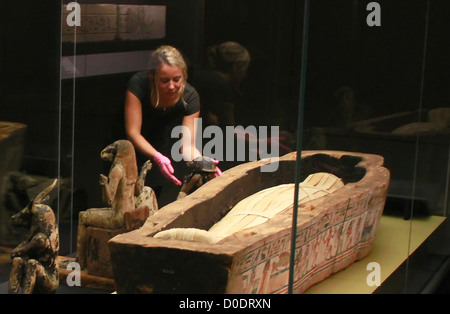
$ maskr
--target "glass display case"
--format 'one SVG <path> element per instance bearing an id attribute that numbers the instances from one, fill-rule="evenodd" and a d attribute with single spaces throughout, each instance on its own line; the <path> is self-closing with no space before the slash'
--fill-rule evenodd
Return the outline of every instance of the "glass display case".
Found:
<path id="1" fill-rule="evenodd" d="M 259 229 L 242 234 L 241 242 L 250 241 L 247 246 L 232 253 L 208 242 L 206 251 L 215 256 L 229 255 L 227 276 L 240 272 L 216 291 L 246 293 L 447 293 L 450 250 L 448 228 L 450 161 L 450 97 L 447 86 L 450 81 L 448 1 L 440 0 L 393 1 L 343 0 L 225 0 L 88 0 L 41 3 L 25 0 L 20 2 L 4 1 L 0 3 L 0 193 L 0 293 L 7 293 L 12 265 L 10 255 L 21 242 L 27 239 L 28 229 L 11 226 L 10 217 L 28 206 L 55 178 L 59 181 L 46 204 L 54 211 L 59 232 L 60 293 L 169 292 L 176 288 L 143 283 L 137 291 L 122 287 L 133 284 L 120 256 L 128 252 L 125 247 L 135 245 L 122 236 L 133 229 L 87 230 L 88 246 L 98 245 L 88 259 L 94 259 L 82 282 L 92 281 L 87 285 L 69 284 L 68 277 L 78 260 L 83 212 L 114 206 L 105 202 L 100 176 L 111 174 L 114 160 L 105 160 L 100 152 L 121 138 L 135 143 L 137 174 L 147 159 L 154 163 L 143 180 L 155 193 L 157 214 L 149 213 L 132 234 L 142 238 L 154 236 L 168 225 L 206 230 L 219 220 L 214 208 L 223 216 L 240 200 L 261 189 L 288 183 L 297 191 L 309 168 L 346 176 L 345 184 L 364 181 L 353 172 L 359 161 L 373 160 L 389 172 L 385 193 L 369 189 L 378 177 L 364 176 L 368 181 L 366 207 L 381 194 L 383 205 L 375 223 L 367 254 L 352 253 L 356 262 L 338 268 L 342 238 L 320 238 L 333 253 L 320 253 L 319 238 L 305 241 L 305 207 L 297 204 L 298 194 L 294 193 L 288 212 L 291 217 L 281 238 L 264 238 L 265 244 L 273 240 L 281 254 L 244 266 L 246 259 L 257 259 L 252 250 L 276 250 L 251 242 L 262 234 Z M 178 199 L 181 186 L 168 181 L 152 182 L 161 170 L 153 153 L 145 153 L 125 126 L 126 105 L 135 74 L 151 69 L 150 55 L 162 45 L 174 46 L 186 62 L 187 85 L 199 96 L 198 110 L 184 116 L 196 117 L 196 146 L 200 154 L 217 160 L 222 176 L 205 179 L 206 183 L 184 200 Z M 196 274 L 194 270 L 174 265 L 161 270 L 161 280 L 178 283 L 181 292 L 198 292 L 184 286 L 185 272 Z M 161 151 L 171 159 L 178 179 L 185 183 L 191 170 L 174 147 L 161 147 Z M 349 227 L 345 219 L 336 237 L 364 236 L 373 229 L 364 223 Z M 253 164 L 261 165 L 268 161 L 278 163 L 271 171 L 253 177 Z M 205 263 L 205 273 L 212 278 L 223 268 L 202 259 L 198 263 Z M 324 266 L 312 266 L 311 254 L 324 255 Z M 320 164 L 310 155 L 327 155 L 331 161 Z M 332 223 L 326 223 L 318 234 L 334 231 Z M 174 127 L 164 134 L 171 134 L 171 145 L 178 140 Z M 302 283 L 316 277 L 321 278 L 303 290 Z M 183 213 L 184 220 L 175 220 L 174 212 Z M 371 214 L 357 216 L 367 223 Z M 355 247 L 364 248 L 362 240 L 355 241 Z M 142 107 L 141 122 L 149 113 Z M 113 238 L 110 255 L 107 241 Z M 152 241 L 158 254 L 165 255 Z M 352 158 L 361 158 L 350 167 Z M 363 173 L 372 173 L 368 165 Z"/>

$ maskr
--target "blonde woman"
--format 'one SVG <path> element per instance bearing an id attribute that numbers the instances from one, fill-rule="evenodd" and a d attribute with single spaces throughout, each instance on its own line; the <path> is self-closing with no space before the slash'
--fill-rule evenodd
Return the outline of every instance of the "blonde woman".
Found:
<path id="1" fill-rule="evenodd" d="M 182 184 L 175 174 L 170 154 L 174 141 L 171 137 L 172 128 L 182 125 L 189 131 L 189 136 L 183 136 L 182 143 L 182 153 L 185 161 L 190 161 L 202 154 L 195 148 L 196 122 L 195 118 L 199 118 L 200 106 L 200 100 L 197 92 L 187 81 L 187 66 L 181 54 L 176 48 L 169 46 L 161 46 L 151 54 L 149 70 L 136 73 L 130 80 L 127 87 L 125 106 L 125 130 L 127 138 L 132 142 L 137 152 L 147 159 L 152 159 L 159 169 L 162 176 L 158 176 L 156 171 L 149 176 L 151 186 L 158 195 L 161 187 L 168 180 L 177 186 Z"/>

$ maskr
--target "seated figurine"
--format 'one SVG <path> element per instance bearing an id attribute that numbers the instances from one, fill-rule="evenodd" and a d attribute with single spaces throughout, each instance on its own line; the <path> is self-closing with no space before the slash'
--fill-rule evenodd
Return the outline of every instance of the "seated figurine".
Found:
<path id="1" fill-rule="evenodd" d="M 187 165 L 189 172 L 184 179 L 182 187 L 178 195 L 177 199 L 180 199 L 190 194 L 210 180 L 215 177 L 217 170 L 216 163 L 209 157 L 202 156 L 196 158 L 192 161 L 187 163 Z"/>
<path id="2" fill-rule="evenodd" d="M 11 254 L 12 266 L 9 282 L 8 292 L 11 294 L 18 294 L 21 288 L 23 294 L 40 293 L 54 293 L 59 285 L 58 260 L 59 244 L 59 234 L 54 213 L 50 207 L 41 203 L 46 199 L 57 184 L 57 180 L 54 180 L 52 184 L 36 196 L 34 200 L 22 210 L 11 217 L 11 224 L 12 226 L 29 228 L 29 233 L 26 239 L 15 248 Z"/>
<path id="3" fill-rule="evenodd" d="M 149 215 L 153 213 L 157 210 L 157 203 L 152 189 L 143 185 L 148 170 L 150 170 L 152 165 L 148 160 L 143 166 L 138 177 L 135 151 L 132 143 L 127 140 L 119 140 L 105 147 L 101 153 L 101 159 L 112 162 L 108 177 L 102 174 L 100 176 L 100 184 L 102 188 L 104 202 L 111 207 L 105 208 L 93 208 L 79 213 L 78 237 L 77 242 L 77 257 L 79 264 L 83 269 L 86 265 L 86 253 L 87 245 L 86 237 L 88 227 L 94 227 L 113 231 L 111 235 L 128 231 L 141 227 Z"/>

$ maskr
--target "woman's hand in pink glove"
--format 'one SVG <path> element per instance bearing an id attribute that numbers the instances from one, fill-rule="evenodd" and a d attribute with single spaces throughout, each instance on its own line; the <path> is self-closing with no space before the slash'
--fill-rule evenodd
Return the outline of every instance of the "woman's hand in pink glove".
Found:
<path id="1" fill-rule="evenodd" d="M 222 175 L 222 171 L 216 166 L 216 173 L 215 171 L 214 177 L 218 177 Z M 212 159 L 212 161 L 213 161 L 215 165 L 216 165 L 220 162 L 218 160 Z"/>
<path id="2" fill-rule="evenodd" d="M 171 163 L 170 159 L 163 155 L 159 152 L 157 152 L 153 158 L 153 159 L 158 166 L 162 174 L 176 185 L 181 185 L 182 183 L 181 181 L 176 178 L 173 174 L 174 173 L 174 169 Z"/>

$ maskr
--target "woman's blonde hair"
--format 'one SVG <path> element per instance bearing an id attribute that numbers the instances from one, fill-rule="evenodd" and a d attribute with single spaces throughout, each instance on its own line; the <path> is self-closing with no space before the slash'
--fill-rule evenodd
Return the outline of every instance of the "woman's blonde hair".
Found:
<path id="1" fill-rule="evenodd" d="M 178 66 L 182 71 L 182 76 L 183 74 L 181 85 L 178 96 L 182 99 L 183 103 L 186 105 L 183 95 L 185 89 L 188 73 L 187 66 L 185 61 L 182 55 L 179 50 L 174 47 L 168 45 L 164 45 L 159 47 L 151 53 L 149 64 L 149 72 L 151 96 L 152 104 L 153 102 L 156 108 L 159 104 L 159 92 L 157 86 L 157 82 L 159 78 L 159 70 L 162 65 L 165 64 L 172 66 Z"/>

